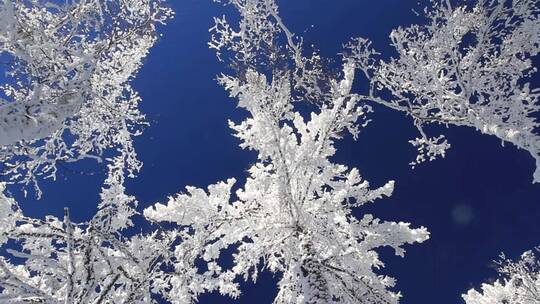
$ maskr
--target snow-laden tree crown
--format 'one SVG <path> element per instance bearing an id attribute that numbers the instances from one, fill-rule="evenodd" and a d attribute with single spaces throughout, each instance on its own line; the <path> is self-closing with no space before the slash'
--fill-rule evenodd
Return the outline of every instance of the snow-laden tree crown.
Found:
<path id="1" fill-rule="evenodd" d="M 463 295 L 466 304 L 497 304 L 520 303 L 540 303 L 540 262 L 538 259 L 540 252 L 540 247 L 523 254 L 520 260 L 514 261 L 505 258 L 502 262 L 499 262 L 499 272 L 502 278 L 492 284 L 483 284 L 481 293 L 473 289 L 469 290 L 467 294 Z"/>
<path id="2" fill-rule="evenodd" d="M 2 83 L 0 98 L 0 157 L 4 176 L 8 177 L 10 182 L 37 183 L 37 177 L 55 178 L 57 163 L 75 161 L 86 158 L 93 158 L 99 161 L 104 150 L 114 148 L 122 151 L 130 173 L 134 173 L 141 167 L 132 146 L 132 137 L 140 134 L 140 127 L 144 122 L 144 115 L 138 111 L 139 96 L 131 87 L 130 82 L 150 48 L 156 41 L 156 25 L 171 16 L 171 11 L 163 6 L 161 0 L 127 1 L 107 0 L 41 1 L 3 0 L 0 4 L 0 70 L 6 74 L 8 81 Z"/>
<path id="3" fill-rule="evenodd" d="M 0 257 L 0 303 L 127 303 L 156 303 L 158 297 L 170 303 L 194 303 L 198 294 L 210 290 L 220 288 L 223 293 L 236 290 L 236 286 L 229 280 L 214 277 L 212 269 L 201 275 L 194 263 L 201 253 L 201 240 L 206 237 L 203 233 L 181 230 L 165 231 L 159 227 L 146 234 L 125 233 L 125 229 L 133 226 L 131 219 L 136 212 L 137 203 L 133 197 L 125 194 L 123 184 L 122 157 L 118 157 L 109 166 L 109 173 L 103 187 L 97 213 L 87 223 L 73 223 L 66 208 L 63 219 L 51 216 L 43 220 L 26 217 L 13 199 L 5 195 L 0 195 L 0 246 L 11 240 L 18 246 L 6 246 L 8 255 Z M 10 262 L 14 257 L 25 262 Z"/>
<path id="4" fill-rule="evenodd" d="M 420 153 L 412 165 L 443 156 L 450 146 L 443 136 L 431 137 L 425 134 L 423 127 L 433 123 L 472 127 L 484 134 L 493 135 L 529 152 L 537 162 L 533 182 L 540 182 L 540 137 L 535 133 L 538 123 L 533 114 L 538 114 L 540 107 L 538 103 L 540 91 L 530 85 L 529 78 L 536 69 L 532 64 L 531 57 L 536 56 L 540 50 L 540 7 L 537 1 L 520 1 L 478 0 L 475 5 L 451 7 L 450 1 L 432 1 L 433 8 L 426 12 L 427 24 L 395 29 L 390 36 L 392 43 L 399 55 L 389 61 L 371 65 L 369 61 L 360 64 L 361 69 L 371 81 L 369 99 L 412 116 L 421 136 L 411 141 Z M 352 53 L 364 58 L 363 46 L 353 42 L 351 46 Z M 385 92 L 393 96 L 389 99 L 383 98 Z"/>
<path id="5" fill-rule="evenodd" d="M 337 141 L 346 135 L 355 138 L 370 122 L 373 102 L 411 115 L 421 137 L 411 141 L 420 153 L 412 165 L 444 155 L 449 146 L 443 136 L 429 137 L 424 126 L 434 123 L 471 127 L 527 150 L 538 161 L 540 147 L 533 114 L 538 112 L 538 92 L 527 82 L 535 68 L 530 61 L 540 50 L 539 10 L 537 1 L 479 1 L 473 6 L 452 6 L 449 1 L 431 1 L 424 13 L 425 23 L 397 29 L 390 35 L 399 57 L 382 61 L 367 39 L 355 38 L 344 46 L 337 73 L 317 51 L 309 51 L 281 18 L 275 0 L 223 0 L 240 14 L 231 24 L 226 17 L 216 18 L 209 45 L 230 68 L 217 79 L 237 105 L 248 112 L 246 119 L 228 122 L 241 147 L 256 152 L 257 159 L 247 172 L 247 180 L 239 184 L 234 177 L 203 189 L 192 187 L 139 213 L 136 198 L 127 194 L 123 181 L 140 167 L 130 139 L 138 134 L 144 115 L 138 111 L 139 98 L 129 84 L 156 37 L 156 24 L 165 22 L 171 13 L 160 0 L 108 1 L 81 0 L 60 5 L 56 2 L 5 0 L 0 5 L 0 39 L 2 61 L 9 77 L 2 87 L 0 134 L 1 157 L 6 167 L 4 174 L 11 182 L 36 182 L 38 176 L 54 176 L 56 163 L 92 157 L 100 159 L 103 152 L 112 148 L 117 154 L 107 162 L 108 175 L 102 187 L 97 213 L 86 223 L 73 223 L 66 208 L 63 218 L 49 216 L 43 220 L 27 217 L 6 189 L 6 183 L 0 184 L 0 248 L 6 251 L 0 258 L 0 303 L 193 303 L 205 292 L 217 292 L 235 299 L 241 295 L 241 281 L 256 281 L 261 271 L 273 272 L 279 279 L 274 303 L 399 303 L 400 293 L 376 250 L 390 246 L 398 256 L 404 256 L 406 246 L 428 240 L 428 229 L 401 222 L 383 221 L 365 211 L 365 205 L 385 200 L 399 181 L 372 187 L 362 176 L 359 169 L 333 162 Z M 482 294 L 472 290 L 463 298 L 469 303 L 529 303 L 531 285 L 538 289 L 537 267 L 530 252 L 518 263 L 507 262 L 501 269 L 506 278 L 492 285 L 484 285 Z M 370 83 L 366 92 L 354 92 L 353 83 L 360 74 Z M 135 216 L 151 228 L 134 234 Z"/>

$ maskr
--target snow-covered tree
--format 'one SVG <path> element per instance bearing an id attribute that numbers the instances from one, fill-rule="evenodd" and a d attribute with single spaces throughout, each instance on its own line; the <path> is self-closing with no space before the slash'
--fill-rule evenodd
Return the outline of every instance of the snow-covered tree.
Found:
<path id="1" fill-rule="evenodd" d="M 540 7 L 537 0 L 479 0 L 470 5 L 466 4 L 471 2 L 460 1 L 461 5 L 452 6 L 450 1 L 432 0 L 430 7 L 425 9 L 425 24 L 397 28 L 389 36 L 399 56 L 386 62 L 373 59 L 374 53 L 364 39 L 354 40 L 348 45 L 353 58 L 357 58 L 358 66 L 371 81 L 369 93 L 364 98 L 410 115 L 421 136 L 410 142 L 418 148 L 419 154 L 413 165 L 444 155 L 450 145 L 443 136 L 430 137 L 424 130 L 425 125 L 438 124 L 472 127 L 484 134 L 493 135 L 529 152 L 536 161 L 536 169 L 533 182 L 540 182 L 540 138 L 536 132 L 539 125 L 536 117 L 540 109 L 539 101 L 540 91 L 531 85 L 529 78 L 536 70 L 531 59 L 540 52 Z"/>
<path id="2" fill-rule="evenodd" d="M 243 121 L 229 123 L 244 148 L 258 153 L 244 184 L 236 185 L 235 178 L 203 188 L 187 187 L 187 192 L 145 209 L 140 221 L 150 221 L 143 233 L 136 233 L 132 219 L 139 216 L 136 199 L 125 193 L 124 178 L 139 167 L 131 142 L 143 118 L 137 109 L 138 97 L 128 84 L 155 38 L 155 25 L 171 15 L 159 0 L 145 0 L 53 2 L 3 0 L 0 10 L 0 44 L 12 81 L 4 84 L 0 141 L 2 155 L 9 165 L 5 174 L 13 181 L 34 181 L 36 175 L 54 176 L 56 162 L 92 157 L 99 158 L 106 148 L 117 147 L 118 155 L 108 161 L 109 174 L 103 186 L 97 212 L 87 223 L 72 223 L 67 209 L 63 219 L 51 216 L 43 220 L 26 217 L 0 183 L 0 249 L 7 252 L 0 260 L 0 303 L 153 303 L 163 300 L 173 303 L 193 303 L 203 292 L 216 291 L 234 298 L 240 295 L 238 279 L 256 281 L 261 270 L 278 274 L 278 293 L 273 303 L 337 303 L 396 304 L 400 297 L 393 279 L 385 273 L 377 249 L 388 246 L 403 257 L 405 245 L 426 241 L 430 235 L 425 228 L 411 228 L 409 223 L 383 221 L 363 211 L 364 205 L 393 194 L 394 181 L 372 188 L 357 169 L 333 162 L 336 141 L 345 136 L 357 137 L 370 120 L 370 102 L 376 102 L 411 115 L 422 136 L 413 142 L 422 152 L 415 164 L 442 154 L 449 146 L 443 137 L 429 138 L 424 131 L 425 124 L 436 123 L 471 126 L 528 150 L 538 160 L 538 140 L 533 133 L 537 125 L 530 114 L 537 111 L 538 93 L 525 82 L 533 68 L 529 58 L 538 53 L 538 10 L 532 0 L 510 1 L 480 0 L 475 7 L 451 6 L 449 1 L 434 1 L 426 13 L 429 23 L 396 30 L 391 36 L 400 57 L 382 62 L 367 40 L 356 38 L 346 45 L 338 73 L 317 52 L 307 53 L 301 40 L 286 27 L 274 0 L 227 0 L 239 13 L 238 25 L 229 23 L 225 17 L 215 19 L 210 46 L 217 51 L 218 58 L 230 63 L 231 72 L 218 76 L 219 82 L 248 114 Z M 363 73 L 371 85 L 368 93 L 355 93 L 352 86 L 357 73 Z M 221 259 L 232 252 L 232 267 Z"/>
<path id="3" fill-rule="evenodd" d="M 443 135 L 430 137 L 423 128 L 430 124 L 437 124 L 473 127 L 482 133 L 496 136 L 504 142 L 509 142 L 529 152 L 536 161 L 537 169 L 534 174 L 534 182 L 540 181 L 540 138 L 537 133 L 540 91 L 530 85 L 529 78 L 536 70 L 531 59 L 540 52 L 540 9 L 536 0 L 478 0 L 472 4 L 464 1 L 430 0 L 422 16 L 426 19 L 423 23 L 395 29 L 389 36 L 398 56 L 387 61 L 378 58 L 379 53 L 373 49 L 369 40 L 357 37 L 346 44 L 347 57 L 357 70 L 369 80 L 368 92 L 354 92 L 357 97 L 367 102 L 374 102 L 410 115 L 421 136 L 410 141 L 418 150 L 419 154 L 411 164 L 415 165 L 445 154 L 450 145 Z M 246 66 L 269 70 L 293 60 L 296 66 L 289 73 L 295 89 L 303 93 L 302 98 L 311 100 L 324 98 L 328 91 L 321 79 L 329 80 L 327 75 L 332 73 L 325 69 L 324 60 L 316 53 L 305 56 L 301 37 L 296 36 L 286 28 L 277 11 L 277 6 L 274 1 L 228 1 L 238 8 L 244 20 L 237 32 L 224 18 L 217 18 L 213 29 L 216 34 L 209 47 L 217 49 L 219 58 L 225 52 L 233 52 L 232 66 L 245 70 Z M 283 31 L 287 51 L 275 38 L 275 31 Z M 259 55 L 263 52 L 272 53 L 270 57 L 264 58 Z"/>
<path id="4" fill-rule="evenodd" d="M 147 217 L 157 221 L 168 221 L 184 227 L 208 231 L 207 237 L 200 243 L 204 247 L 203 260 L 222 277 L 238 276 L 255 281 L 260 271 L 266 269 L 280 275 L 275 303 L 398 303 L 400 294 L 391 290 L 395 280 L 377 271 L 385 264 L 378 259 L 377 248 L 389 246 L 401 257 L 404 252 L 402 245 L 425 241 L 429 235 L 425 228 L 411 229 L 407 223 L 384 222 L 367 213 L 359 219 L 353 215 L 353 210 L 392 193 L 394 181 L 373 190 L 357 170 L 332 162 L 331 158 L 335 153 L 334 143 L 348 131 L 356 138 L 361 126 L 365 125 L 370 108 L 351 92 L 355 67 L 350 58 L 344 58 L 342 75 L 325 75 L 316 67 L 316 54 L 310 58 L 303 57 L 291 34 L 279 17 L 276 2 L 268 0 L 246 1 L 230 1 L 242 15 L 237 32 L 223 19 L 217 19 L 211 47 L 218 49 L 221 59 L 229 52 L 238 74 L 220 76 L 219 81 L 233 97 L 238 98 L 238 106 L 248 111 L 250 117 L 239 123 L 230 122 L 231 127 L 242 142 L 241 147 L 256 151 L 258 155 L 257 162 L 249 168 L 247 182 L 231 197 L 234 179 L 211 186 L 207 192 L 196 188 L 188 188 L 188 193 L 172 197 L 167 204 L 159 204 L 144 211 Z M 232 269 L 222 269 L 215 266 L 225 249 L 234 249 Z M 309 105 L 315 109 L 306 113 L 294 108 L 304 96 L 317 97 Z"/>
<path id="5" fill-rule="evenodd" d="M 540 255 L 540 248 L 525 252 L 518 261 L 513 261 L 503 257 L 503 261 L 499 262 L 499 266 L 500 279 L 491 284 L 483 284 L 481 293 L 473 289 L 469 290 L 467 294 L 463 295 L 466 304 L 536 304 L 540 303 L 540 262 L 538 258 Z"/>
<path id="6" fill-rule="evenodd" d="M 111 0 L 45 1 L 1 0 L 0 5 L 0 70 L 7 75 L 0 87 L 0 160 L 3 164 L 2 174 L 7 182 L 36 183 L 36 176 L 55 177 L 58 163 L 90 158 L 100 160 L 104 150 L 113 148 L 123 151 L 131 175 L 141 167 L 132 146 L 132 137 L 139 134 L 144 117 L 137 108 L 140 98 L 130 85 L 130 81 L 137 71 L 149 49 L 157 41 L 156 26 L 171 16 L 171 10 L 165 7 L 161 0 L 135 0 L 121 1 Z"/>
<path id="7" fill-rule="evenodd" d="M 90 221 L 83 223 L 72 223 L 67 208 L 63 219 L 51 216 L 43 220 L 25 217 L 14 199 L 4 193 L 5 184 L 0 184 L 0 248 L 7 252 L 0 259 L 0 303 L 95 303 L 156 303 L 158 298 L 176 304 L 193 303 L 200 293 L 216 289 L 234 296 L 237 286 L 214 275 L 212 269 L 202 274 L 195 266 L 195 260 L 200 254 L 200 234 L 182 230 L 166 231 L 159 226 L 145 234 L 134 234 L 131 218 L 137 214 L 135 210 L 137 203 L 133 197 L 126 194 L 122 185 L 124 176 L 123 157 L 116 157 L 109 166 L 109 175 L 103 187 L 97 213 Z"/>
<path id="8" fill-rule="evenodd" d="M 282 274 L 275 303 L 327 303 L 334 301 L 341 303 L 397 303 L 399 295 L 386 289 L 394 285 L 391 278 L 375 273 L 374 269 L 382 266 L 375 249 L 384 246 L 393 247 L 398 255 L 403 255 L 402 244 L 426 241 L 428 234 L 424 228 L 412 229 L 405 223 L 383 222 L 368 214 L 359 219 L 352 215 L 352 210 L 381 197 L 390 195 L 393 189 L 393 181 L 373 191 L 356 169 L 332 163 L 329 159 L 334 153 L 334 142 L 345 128 L 353 128 L 358 117 L 364 115 L 365 108 L 359 106 L 348 94 L 351 72 L 339 84 L 335 83 L 335 96 L 307 121 L 292 109 L 289 81 L 275 78 L 270 84 L 263 75 L 250 71 L 246 76 L 246 82 L 242 84 L 234 76 L 221 79 L 233 95 L 240 99 L 239 105 L 250 111 L 251 117 L 239 124 L 231 124 L 244 147 L 258 151 L 258 161 L 249 170 L 249 177 L 244 187 L 236 192 L 237 199 L 229 199 L 234 180 L 211 186 L 207 195 L 202 189 L 188 188 L 188 194 L 172 197 L 166 205 L 159 204 L 145 212 L 146 217 L 156 220 L 173 222 L 179 225 L 204 229 L 210 233 L 203 244 L 205 248 L 204 259 L 212 264 L 219 259 L 221 249 L 237 246 L 232 273 L 256 280 L 259 270 L 265 269 Z"/>

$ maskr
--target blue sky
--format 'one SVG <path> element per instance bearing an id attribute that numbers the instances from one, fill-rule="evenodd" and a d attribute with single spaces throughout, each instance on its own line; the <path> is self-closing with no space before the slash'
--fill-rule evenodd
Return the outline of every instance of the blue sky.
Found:
<path id="1" fill-rule="evenodd" d="M 408 163 L 415 158 L 414 149 L 407 141 L 416 135 L 412 121 L 402 114 L 375 106 L 373 121 L 361 134 L 357 142 L 347 137 L 338 144 L 337 161 L 359 170 L 376 187 L 391 179 L 396 180 L 396 189 L 392 198 L 381 200 L 368 208 L 357 210 L 358 215 L 369 212 L 383 219 L 410 222 L 415 226 L 425 226 L 431 231 L 431 239 L 423 244 L 408 246 L 405 258 L 395 257 L 386 249 L 380 250 L 387 267 L 384 271 L 398 279 L 397 289 L 403 293 L 402 304 L 423 303 L 453 304 L 461 303 L 460 294 L 495 276 L 492 261 L 502 252 L 513 258 L 540 243 L 540 185 L 531 184 L 534 161 L 528 154 L 509 145 L 501 148 L 501 142 L 494 137 L 483 136 L 471 129 L 459 128 L 442 129 L 452 146 L 446 158 L 411 169 Z M 192 0 L 169 0 L 177 16 L 162 28 L 163 36 L 149 56 L 133 84 L 143 98 L 142 109 L 151 125 L 136 141 L 137 152 L 145 165 L 137 178 L 128 181 L 128 192 L 138 197 L 141 208 L 166 199 L 167 195 L 182 191 L 186 185 L 203 186 L 231 177 L 243 180 L 247 167 L 256 159 L 254 154 L 240 149 L 227 126 L 227 119 L 237 120 L 245 115 L 216 83 L 215 76 L 225 69 L 207 46 L 213 16 L 222 16 L 224 8 L 210 1 Z M 375 48 L 388 56 L 393 55 L 388 38 L 391 28 L 419 21 L 411 9 L 418 8 L 415 1 L 391 0 L 296 0 L 279 2 L 283 19 L 294 32 L 303 35 L 307 44 L 315 44 L 324 56 L 334 57 L 351 37 L 362 36 L 373 40 Z M 68 164 L 60 170 L 57 182 L 44 182 L 44 198 L 37 202 L 33 198 L 21 199 L 25 210 L 30 216 L 61 215 L 63 206 L 70 207 L 72 219 L 82 221 L 90 218 L 95 210 L 105 168 L 92 162 L 74 165 Z M 244 296 L 235 301 L 212 295 L 202 297 L 200 303 L 271 303 L 275 291 L 273 275 L 263 275 L 257 284 L 245 284 Z M 540 82 L 537 76 L 533 84 L 540 88 Z M 359 82 L 355 85 L 360 90 L 363 84 Z"/>

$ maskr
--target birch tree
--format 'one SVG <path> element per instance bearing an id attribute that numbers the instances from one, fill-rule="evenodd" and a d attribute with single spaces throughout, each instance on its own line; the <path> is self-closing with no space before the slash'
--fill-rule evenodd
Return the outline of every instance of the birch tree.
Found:
<path id="1" fill-rule="evenodd" d="M 37 177 L 55 178 L 58 163 L 75 161 L 86 158 L 100 159 L 105 150 L 113 148 L 122 151 L 130 174 L 134 174 L 140 167 L 132 143 L 132 137 L 140 134 L 144 119 L 138 108 L 140 98 L 130 85 L 130 81 L 136 73 L 148 51 L 157 39 L 156 26 L 171 16 L 171 10 L 165 7 L 161 0 L 125 1 L 102 1 L 92 0 L 70 1 L 39 1 L 1 0 L 0 5 L 0 68 L 6 75 L 6 81 L 0 87 L 0 159 L 3 164 L 3 175 L 8 182 L 37 183 Z"/>

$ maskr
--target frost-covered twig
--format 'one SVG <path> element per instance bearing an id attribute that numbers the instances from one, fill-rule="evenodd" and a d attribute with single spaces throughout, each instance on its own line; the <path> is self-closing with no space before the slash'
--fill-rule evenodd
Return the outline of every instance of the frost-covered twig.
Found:
<path id="1" fill-rule="evenodd" d="M 540 262 L 538 259 L 540 252 L 540 247 L 524 253 L 518 261 L 512 261 L 502 256 L 503 260 L 499 264 L 499 271 L 501 278 L 492 284 L 482 284 L 481 293 L 473 289 L 469 290 L 467 294 L 463 295 L 466 304 L 536 304 L 540 303 Z"/>
<path id="2" fill-rule="evenodd" d="M 140 126 L 144 124 L 144 116 L 137 110 L 140 98 L 130 85 L 130 81 L 136 73 L 148 51 L 157 39 L 156 26 L 171 16 L 171 10 L 165 7 L 161 0 L 127 1 L 111 1 L 85 0 L 65 2 L 5 0 L 0 2 L 0 55 L 9 59 L 10 64 L 2 66 L 2 71 L 8 76 L 6 82 L 1 84 L 0 91 L 5 98 L 0 100 L 0 158 L 4 180 L 10 182 L 36 183 L 39 178 L 56 178 L 56 163 L 91 157 L 99 159 L 105 149 L 115 148 L 124 150 L 131 174 L 140 168 L 132 144 L 132 137 L 140 134 Z"/>
<path id="3" fill-rule="evenodd" d="M 388 61 L 365 65 L 366 58 L 372 59 L 373 55 L 365 51 L 365 44 L 354 41 L 350 45 L 353 54 L 362 60 L 355 60 L 371 82 L 370 91 L 365 98 L 393 109 L 405 112 L 412 117 L 422 133 L 422 127 L 434 123 L 448 125 L 473 127 L 483 134 L 493 135 L 529 152 L 536 161 L 536 169 L 533 182 L 540 182 L 540 137 L 537 132 L 539 124 L 536 118 L 540 109 L 539 101 L 540 91 L 530 83 L 530 77 L 536 70 L 531 59 L 540 52 L 540 9 L 536 0 L 480 0 L 470 5 L 462 4 L 451 6 L 450 1 L 430 0 L 430 6 L 424 10 L 427 21 L 423 24 L 397 28 L 389 36 L 399 56 Z M 421 142 L 420 158 L 416 162 L 439 155 L 445 156 L 444 150 L 450 147 L 442 137 L 430 138 L 424 135 L 412 143 L 418 146 Z M 380 98 L 389 94 L 392 98 Z"/>

